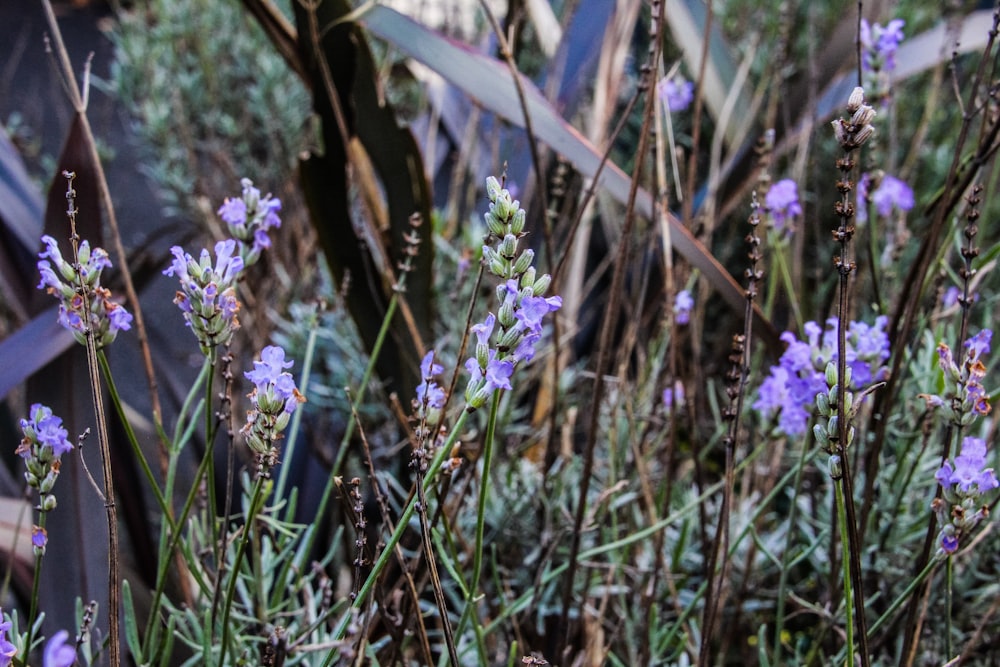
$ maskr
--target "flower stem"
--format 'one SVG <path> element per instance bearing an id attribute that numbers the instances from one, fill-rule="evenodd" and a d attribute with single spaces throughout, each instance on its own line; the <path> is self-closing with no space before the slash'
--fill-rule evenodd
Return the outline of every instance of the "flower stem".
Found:
<path id="1" fill-rule="evenodd" d="M 839 481 L 834 484 L 840 535 L 843 572 L 844 600 L 845 614 L 846 648 L 849 654 L 844 664 L 849 667 L 853 666 L 853 657 L 855 652 L 854 641 L 853 601 L 850 566 L 850 549 L 848 533 L 848 526 L 843 489 Z"/>
<path id="2" fill-rule="evenodd" d="M 239 576 L 242 558 L 250 541 L 251 532 L 258 512 L 262 506 L 266 494 L 263 493 L 264 481 L 263 477 L 258 476 L 255 482 L 243 530 L 242 538 L 238 544 L 236 554 L 231 569 L 230 577 L 223 603 L 223 610 L 220 618 L 222 625 L 222 634 L 218 667 L 224 667 L 229 640 L 230 626 L 229 618 L 236 587 Z"/>

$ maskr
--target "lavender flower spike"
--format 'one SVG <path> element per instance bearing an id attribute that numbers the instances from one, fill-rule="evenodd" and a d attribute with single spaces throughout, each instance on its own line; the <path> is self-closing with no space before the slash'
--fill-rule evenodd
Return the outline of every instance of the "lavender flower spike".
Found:
<path id="1" fill-rule="evenodd" d="M 245 377 L 255 384 L 250 394 L 251 408 L 247 413 L 247 421 L 241 432 L 255 456 L 259 475 L 267 477 L 271 468 L 277 464 L 279 454 L 276 444 L 283 437 L 282 432 L 288 425 L 291 417 L 298 405 L 306 400 L 297 388 L 292 375 L 283 369 L 292 367 L 293 361 L 285 361 L 285 351 L 279 346 L 269 346 L 262 349 L 260 361 L 254 361 L 254 370 L 245 373 Z"/>
<path id="2" fill-rule="evenodd" d="M 237 253 L 236 240 L 229 239 L 215 244 L 216 259 L 214 265 L 208 249 L 203 249 L 197 261 L 178 246 L 171 248 L 174 258 L 170 266 L 162 273 L 179 278 L 181 288 L 176 294 L 174 302 L 182 311 L 187 324 L 199 341 L 203 354 L 211 356 L 218 345 L 228 344 L 234 331 L 240 327 L 237 316 L 240 306 L 236 296 L 236 283 L 244 267 L 243 259 Z"/>
<path id="3" fill-rule="evenodd" d="M 31 406 L 29 418 L 19 420 L 23 437 L 15 453 L 24 460 L 26 471 L 24 475 L 28 486 L 38 489 L 41 498 L 40 507 L 41 511 L 50 511 L 56 507 L 56 497 L 51 493 L 61 467 L 61 456 L 74 448 L 68 439 L 68 432 L 62 425 L 62 419 L 52 414 L 52 409 L 37 403 Z"/>
<path id="4" fill-rule="evenodd" d="M 774 231 L 784 234 L 790 234 L 792 230 L 792 224 L 797 217 L 802 215 L 803 210 L 799 201 L 797 185 L 793 179 L 783 179 L 773 184 L 769 189 L 765 198 L 765 205 L 773 222 Z"/>
<path id="5" fill-rule="evenodd" d="M 989 501 L 984 495 L 997 489 L 1000 485 L 992 468 L 986 468 L 987 449 L 985 441 L 976 437 L 965 437 L 959 454 L 954 460 L 954 464 L 946 460 L 934 476 L 943 489 L 942 495 L 932 502 L 932 508 L 942 527 L 938 537 L 942 552 L 948 556 L 956 551 L 963 536 L 968 535 L 980 521 L 988 516 Z"/>
<path id="6" fill-rule="evenodd" d="M 99 247 L 91 248 L 87 240 L 81 241 L 78 250 L 78 268 L 64 259 L 54 238 L 47 235 L 41 238 L 46 247 L 39 255 L 38 268 L 41 278 L 38 288 L 43 289 L 60 300 L 58 322 L 73 334 L 78 342 L 85 345 L 87 333 L 92 333 L 97 347 L 102 348 L 114 341 L 119 331 L 130 329 L 133 318 L 124 307 L 113 300 L 110 291 L 100 285 L 101 271 L 111 266 L 107 252 Z M 85 300 L 81 289 L 86 291 L 89 303 L 89 311 L 85 307 Z"/>
<path id="7" fill-rule="evenodd" d="M 218 215 L 226 223 L 230 234 L 238 241 L 240 255 L 244 266 L 248 267 L 258 261 L 264 249 L 269 248 L 271 244 L 268 234 L 269 229 L 281 227 L 281 220 L 278 214 L 282 207 L 280 200 L 269 195 L 263 196 L 249 178 L 241 179 L 242 193 L 240 198 L 227 198 L 218 210 Z"/>

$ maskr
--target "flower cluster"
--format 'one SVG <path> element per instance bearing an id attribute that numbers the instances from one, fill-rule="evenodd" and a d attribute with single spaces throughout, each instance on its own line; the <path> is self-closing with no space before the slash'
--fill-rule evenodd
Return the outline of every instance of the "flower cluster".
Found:
<path id="1" fill-rule="evenodd" d="M 789 345 L 758 390 L 758 397 L 752 406 L 767 420 L 778 419 L 777 428 L 779 432 L 792 437 L 804 434 L 817 394 L 824 393 L 829 389 L 826 374 L 827 364 L 837 361 L 837 318 L 829 318 L 824 329 L 814 322 L 807 322 L 805 326 L 806 340 L 801 342 L 792 332 L 785 332 L 780 338 Z M 885 379 L 888 373 L 885 363 L 890 355 L 890 344 L 885 328 L 888 323 L 888 317 L 879 316 L 873 326 L 863 322 L 850 322 L 847 333 L 846 362 L 850 378 L 849 389 L 861 390 Z"/>
<path id="2" fill-rule="evenodd" d="M 765 205 L 775 231 L 786 236 L 791 234 L 795 219 L 802 214 L 803 210 L 799 201 L 797 185 L 793 179 L 783 179 L 771 185 L 765 197 Z"/>
<path id="3" fill-rule="evenodd" d="M 54 415 L 49 407 L 36 403 L 31 406 L 28 419 L 20 419 L 20 426 L 23 437 L 15 452 L 24 460 L 26 468 L 25 478 L 29 486 L 39 490 L 40 498 L 39 510 L 43 512 L 56 508 L 57 502 L 52 490 L 60 471 L 61 456 L 72 450 L 73 446 L 68 439 L 68 432 L 62 425 L 62 419 Z"/>
<path id="4" fill-rule="evenodd" d="M 928 408 L 942 408 L 946 410 L 950 421 L 959 425 L 968 425 L 978 416 L 984 416 L 990 413 L 991 409 L 988 395 L 982 383 L 987 369 L 981 357 L 990 352 L 992 330 L 984 329 L 964 342 L 965 353 L 960 366 L 956 361 L 949 346 L 941 341 L 937 347 L 939 366 L 943 374 L 943 381 L 939 393 L 918 395 L 926 401 Z"/>
<path id="5" fill-rule="evenodd" d="M 968 535 L 978 522 L 988 515 L 988 504 L 982 496 L 1000 486 L 992 468 L 985 468 L 987 452 L 985 440 L 975 437 L 965 437 L 962 443 L 960 452 L 953 462 L 946 460 L 934 476 L 944 491 L 942 496 L 933 500 L 932 507 L 942 526 L 939 536 L 940 549 L 945 554 L 951 554 L 956 551 L 963 536 Z"/>
<path id="6" fill-rule="evenodd" d="M 251 408 L 247 413 L 247 421 L 241 432 L 255 456 L 259 475 L 267 476 L 270 470 L 278 461 L 278 451 L 275 445 L 283 436 L 281 432 L 286 428 L 298 404 L 306 400 L 296 387 L 293 377 L 285 369 L 293 365 L 292 361 L 285 361 L 285 351 L 279 346 L 267 346 L 262 350 L 260 360 L 254 362 L 254 370 L 245 373 L 245 377 L 255 385 L 250 395 Z"/>
<path id="7" fill-rule="evenodd" d="M 847 110 L 851 115 L 850 119 L 839 118 L 831 122 L 838 143 L 846 153 L 856 150 L 870 139 L 876 133 L 872 122 L 877 114 L 873 107 L 865 103 L 865 93 L 863 87 L 855 87 L 850 95 L 847 106 Z M 844 163 L 845 168 L 848 163 Z"/>
<path id="8" fill-rule="evenodd" d="M 543 316 L 559 309 L 562 303 L 560 296 L 544 297 L 552 278 L 546 274 L 538 277 L 532 264 L 535 253 L 530 249 L 518 250 L 518 242 L 524 235 L 526 213 L 493 176 L 487 179 L 487 193 L 491 203 L 485 218 L 490 234 L 488 239 L 496 239 L 496 248 L 483 245 L 483 260 L 489 271 L 503 280 L 496 290 L 499 303 L 498 314 L 489 313 L 484 321 L 473 326 L 471 330 L 477 339 L 475 355 L 466 361 L 465 367 L 471 376 L 465 392 L 468 411 L 479 409 L 498 388 L 511 390 L 510 378 L 517 363 L 531 360 L 535 354 L 535 346 L 541 337 Z"/>
<path id="9" fill-rule="evenodd" d="M 888 96 L 890 89 L 889 76 L 895 68 L 895 55 L 904 37 L 903 30 L 905 23 L 902 19 L 893 19 L 884 27 L 878 23 L 869 24 L 867 20 L 861 19 L 860 34 L 862 65 L 865 85 L 876 99 L 883 99 Z"/>
<path id="10" fill-rule="evenodd" d="M 258 261 L 263 250 L 270 247 L 271 243 L 267 231 L 268 229 L 280 227 L 281 223 L 278 213 L 281 209 L 281 201 L 269 194 L 262 197 L 259 189 L 253 187 L 253 181 L 245 177 L 241 180 L 242 192 L 241 198 L 227 198 L 218 210 L 218 215 L 226 223 L 230 233 L 239 243 L 239 254 L 246 268 Z"/>
<path id="11" fill-rule="evenodd" d="M 860 223 L 867 222 L 869 203 L 873 204 L 878 215 L 885 219 L 889 219 L 894 210 L 904 213 L 912 209 L 915 203 L 913 190 L 903 181 L 888 174 L 875 174 L 865 173 L 858 182 L 857 191 L 856 220 Z M 874 182 L 875 188 L 871 189 Z"/>
<path id="12" fill-rule="evenodd" d="M 72 333 L 78 342 L 85 345 L 88 328 L 94 335 L 94 341 L 99 348 L 109 345 L 116 338 L 118 331 L 131 329 L 132 316 L 125 308 L 112 300 L 110 291 L 100 285 L 101 271 L 112 266 L 108 254 L 104 249 L 97 247 L 91 249 L 89 242 L 82 240 L 78 249 L 79 264 L 75 266 L 63 258 L 56 240 L 47 234 L 41 239 L 47 248 L 39 253 L 38 269 L 42 279 L 37 288 L 44 289 L 60 300 L 58 320 L 61 325 Z M 85 293 L 89 302 L 89 312 L 85 307 Z"/>
<path id="13" fill-rule="evenodd" d="M 671 77 L 665 77 L 657 83 L 657 94 L 660 99 L 667 107 L 670 112 L 681 112 L 686 110 L 690 105 L 693 100 L 693 83 L 684 79 L 681 75 L 678 74 Z"/>
<path id="14" fill-rule="evenodd" d="M 234 331 L 239 328 L 238 313 L 240 305 L 236 297 L 236 283 L 244 267 L 243 259 L 237 253 L 236 240 L 229 239 L 215 244 L 216 259 L 214 265 L 208 249 L 203 249 L 197 261 L 178 246 L 170 248 L 175 258 L 163 274 L 177 277 L 182 285 L 173 302 L 183 311 L 186 322 L 198 339 L 203 353 L 207 356 L 211 355 L 217 346 L 228 344 Z"/>

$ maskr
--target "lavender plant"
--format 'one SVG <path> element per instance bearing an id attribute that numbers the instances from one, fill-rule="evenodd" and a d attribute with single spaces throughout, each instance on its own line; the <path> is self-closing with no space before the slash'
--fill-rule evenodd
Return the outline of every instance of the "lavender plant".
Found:
<path id="1" fill-rule="evenodd" d="M 996 102 L 985 74 L 967 79 L 972 61 L 955 56 L 953 88 L 970 91 L 959 142 L 938 149 L 939 114 L 927 112 L 935 159 L 903 155 L 906 142 L 923 145 L 911 119 L 922 80 L 897 81 L 908 35 L 926 27 L 921 13 L 861 25 L 858 79 L 846 116 L 807 141 L 778 128 L 797 126 L 794 66 L 804 53 L 801 19 L 823 26 L 825 7 L 800 5 L 774 12 L 733 0 L 711 7 L 729 38 L 765 14 L 759 43 L 740 33 L 747 60 L 738 72 L 760 93 L 747 108 L 737 87 L 720 93 L 712 80 L 726 75 L 707 49 L 702 81 L 685 81 L 674 67 L 654 86 L 660 63 L 625 74 L 623 126 L 645 141 L 656 131 L 651 115 L 635 116 L 644 94 L 686 121 L 656 163 L 657 197 L 643 190 L 650 157 L 620 136 L 608 145 L 627 146 L 634 188 L 612 167 L 602 177 L 583 171 L 606 198 L 595 208 L 567 171 L 585 164 L 569 144 L 555 199 L 600 212 L 600 224 L 576 223 L 556 204 L 541 213 L 550 257 L 536 264 L 532 218 L 515 196 L 538 197 L 545 181 L 514 194 L 498 178 L 487 179 L 485 219 L 465 222 L 462 202 L 408 231 L 403 261 L 316 291 L 336 305 L 297 303 L 281 333 L 251 361 L 240 324 L 285 316 L 249 279 L 268 271 L 286 281 L 280 260 L 263 254 L 284 246 L 294 211 L 244 178 L 237 194 L 200 207 L 224 239 L 201 251 L 173 247 L 165 273 L 179 282 L 175 302 L 203 357 L 200 374 L 164 434 L 163 470 L 151 471 L 104 352 L 132 319 L 100 282 L 109 255 L 81 241 L 78 258 L 66 259 L 48 236 L 38 265 L 42 287 L 58 298 L 60 322 L 96 352 L 102 384 L 126 431 L 159 522 L 151 591 L 130 574 L 121 589 L 124 644 L 136 664 L 615 664 L 977 664 L 989 660 L 995 614 L 991 515 L 997 491 L 990 360 L 997 246 L 989 226 L 975 244 L 980 186 L 967 179 L 995 160 Z M 56 508 L 53 484 L 73 449 L 59 417 L 36 403 L 26 412 L 17 459 L 38 502 L 30 536 L 35 578 L 61 534 L 46 531 L 45 512 Z M 399 316 L 415 341 L 421 337 L 406 291 L 408 259 L 434 243 L 440 313 L 410 363 L 420 370 L 408 396 L 384 396 L 371 370 L 383 349 L 402 342 L 386 323 Z M 116 660 L 91 641 L 51 632 L 35 610 L 0 618 L 0 664 L 66 666 Z M 391 299 L 375 344 L 343 343 L 353 329 L 338 301 L 367 280 L 382 280 Z M 746 228 L 729 217 L 753 201 L 742 327 L 713 290 Z M 740 173 L 735 128 L 764 135 L 755 171 Z M 676 13 L 655 2 L 645 16 L 658 49 Z M 595 312 L 609 323 L 597 368 L 591 354 Z M 838 163 L 835 190 L 812 170 L 832 151 Z M 360 11 L 383 36 L 393 32 L 384 7 Z M 618 248 L 612 252 L 571 242 L 579 228 Z M 366 164 L 353 154 L 350 173 L 367 189 Z M 548 356 L 547 327 L 557 313 L 560 340 Z M 317 357 L 342 375 L 309 378 Z M 541 98 L 529 90 L 521 118 L 538 113 Z M 826 86 L 825 58 L 817 58 L 812 82 Z M 955 154 L 952 174 L 939 173 L 941 155 Z M 379 216 L 373 196 L 354 213 Z M 556 122 L 545 115 L 535 128 L 543 138 Z M 603 291 L 609 265 L 619 289 Z M 830 267 L 828 223 L 832 221 L 835 259 Z M 365 243 L 381 244 L 377 224 Z M 619 73 L 600 70 L 611 88 Z M 414 41 L 431 39 L 411 25 Z M 670 160 L 676 192 L 667 189 Z"/>

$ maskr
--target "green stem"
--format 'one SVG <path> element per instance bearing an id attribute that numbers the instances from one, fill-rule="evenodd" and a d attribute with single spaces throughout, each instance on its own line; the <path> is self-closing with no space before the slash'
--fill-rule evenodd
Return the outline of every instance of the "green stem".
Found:
<path id="1" fill-rule="evenodd" d="M 27 640 L 25 647 L 25 653 L 23 662 L 21 664 L 25 667 L 29 666 L 28 660 L 34 639 L 34 631 L 38 610 L 38 601 L 43 555 L 39 553 L 35 557 L 35 564 L 33 576 L 32 591 L 30 602 L 30 608 L 28 617 Z M 39 511 L 38 526 L 44 531 L 46 513 L 43 511 Z M 41 508 L 44 495 L 40 500 L 39 505 Z"/>
<path id="2" fill-rule="evenodd" d="M 834 483 L 841 544 L 841 551 L 843 570 L 843 576 L 846 634 L 846 647 L 849 654 L 844 663 L 849 667 L 853 666 L 854 644 L 853 600 L 850 569 L 848 529 L 844 495 L 841 485 L 838 480 Z"/>
<path id="3" fill-rule="evenodd" d="M 793 501 L 790 505 L 785 547 L 782 557 L 782 567 L 780 571 L 776 606 L 775 623 L 775 639 L 773 663 L 774 667 L 781 667 L 783 646 L 782 641 L 782 633 L 785 617 L 786 590 L 790 568 L 785 567 L 788 556 L 792 550 L 796 532 L 795 528 L 798 506 L 797 500 L 800 492 L 806 461 L 805 455 L 809 442 L 807 438 L 802 439 L 802 452 L 798 459 L 794 484 Z"/>
<path id="4" fill-rule="evenodd" d="M 954 574 L 953 563 L 953 558 L 949 556 L 946 561 L 946 583 L 945 598 L 946 616 L 945 639 L 945 655 L 948 660 L 951 660 L 953 653 L 952 631 L 953 625 L 953 578 Z"/>
<path id="5" fill-rule="evenodd" d="M 97 357 L 110 397 L 135 456 L 150 486 L 160 510 L 164 517 L 174 529 L 171 511 L 143 452 L 133 428 L 127 417 L 106 356 L 103 350 L 98 350 Z"/>
<path id="6" fill-rule="evenodd" d="M 473 600 L 477 594 L 482 571 L 483 551 L 485 531 L 485 517 L 489 491 L 489 478 L 494 449 L 496 422 L 503 390 L 496 390 L 493 396 L 485 436 L 483 459 L 483 468 L 481 476 L 478 503 L 472 578 L 468 593 L 468 603 L 473 605 Z"/>
<path id="7" fill-rule="evenodd" d="M 242 538 L 238 544 L 223 604 L 223 610 L 221 616 L 222 634 L 218 667 L 224 667 L 229 642 L 230 628 L 229 618 L 236 587 L 239 576 L 242 559 L 249 543 L 253 526 L 257 513 L 263 504 L 264 496 L 263 492 L 264 478 L 259 476 L 255 482 L 243 530 Z"/>

